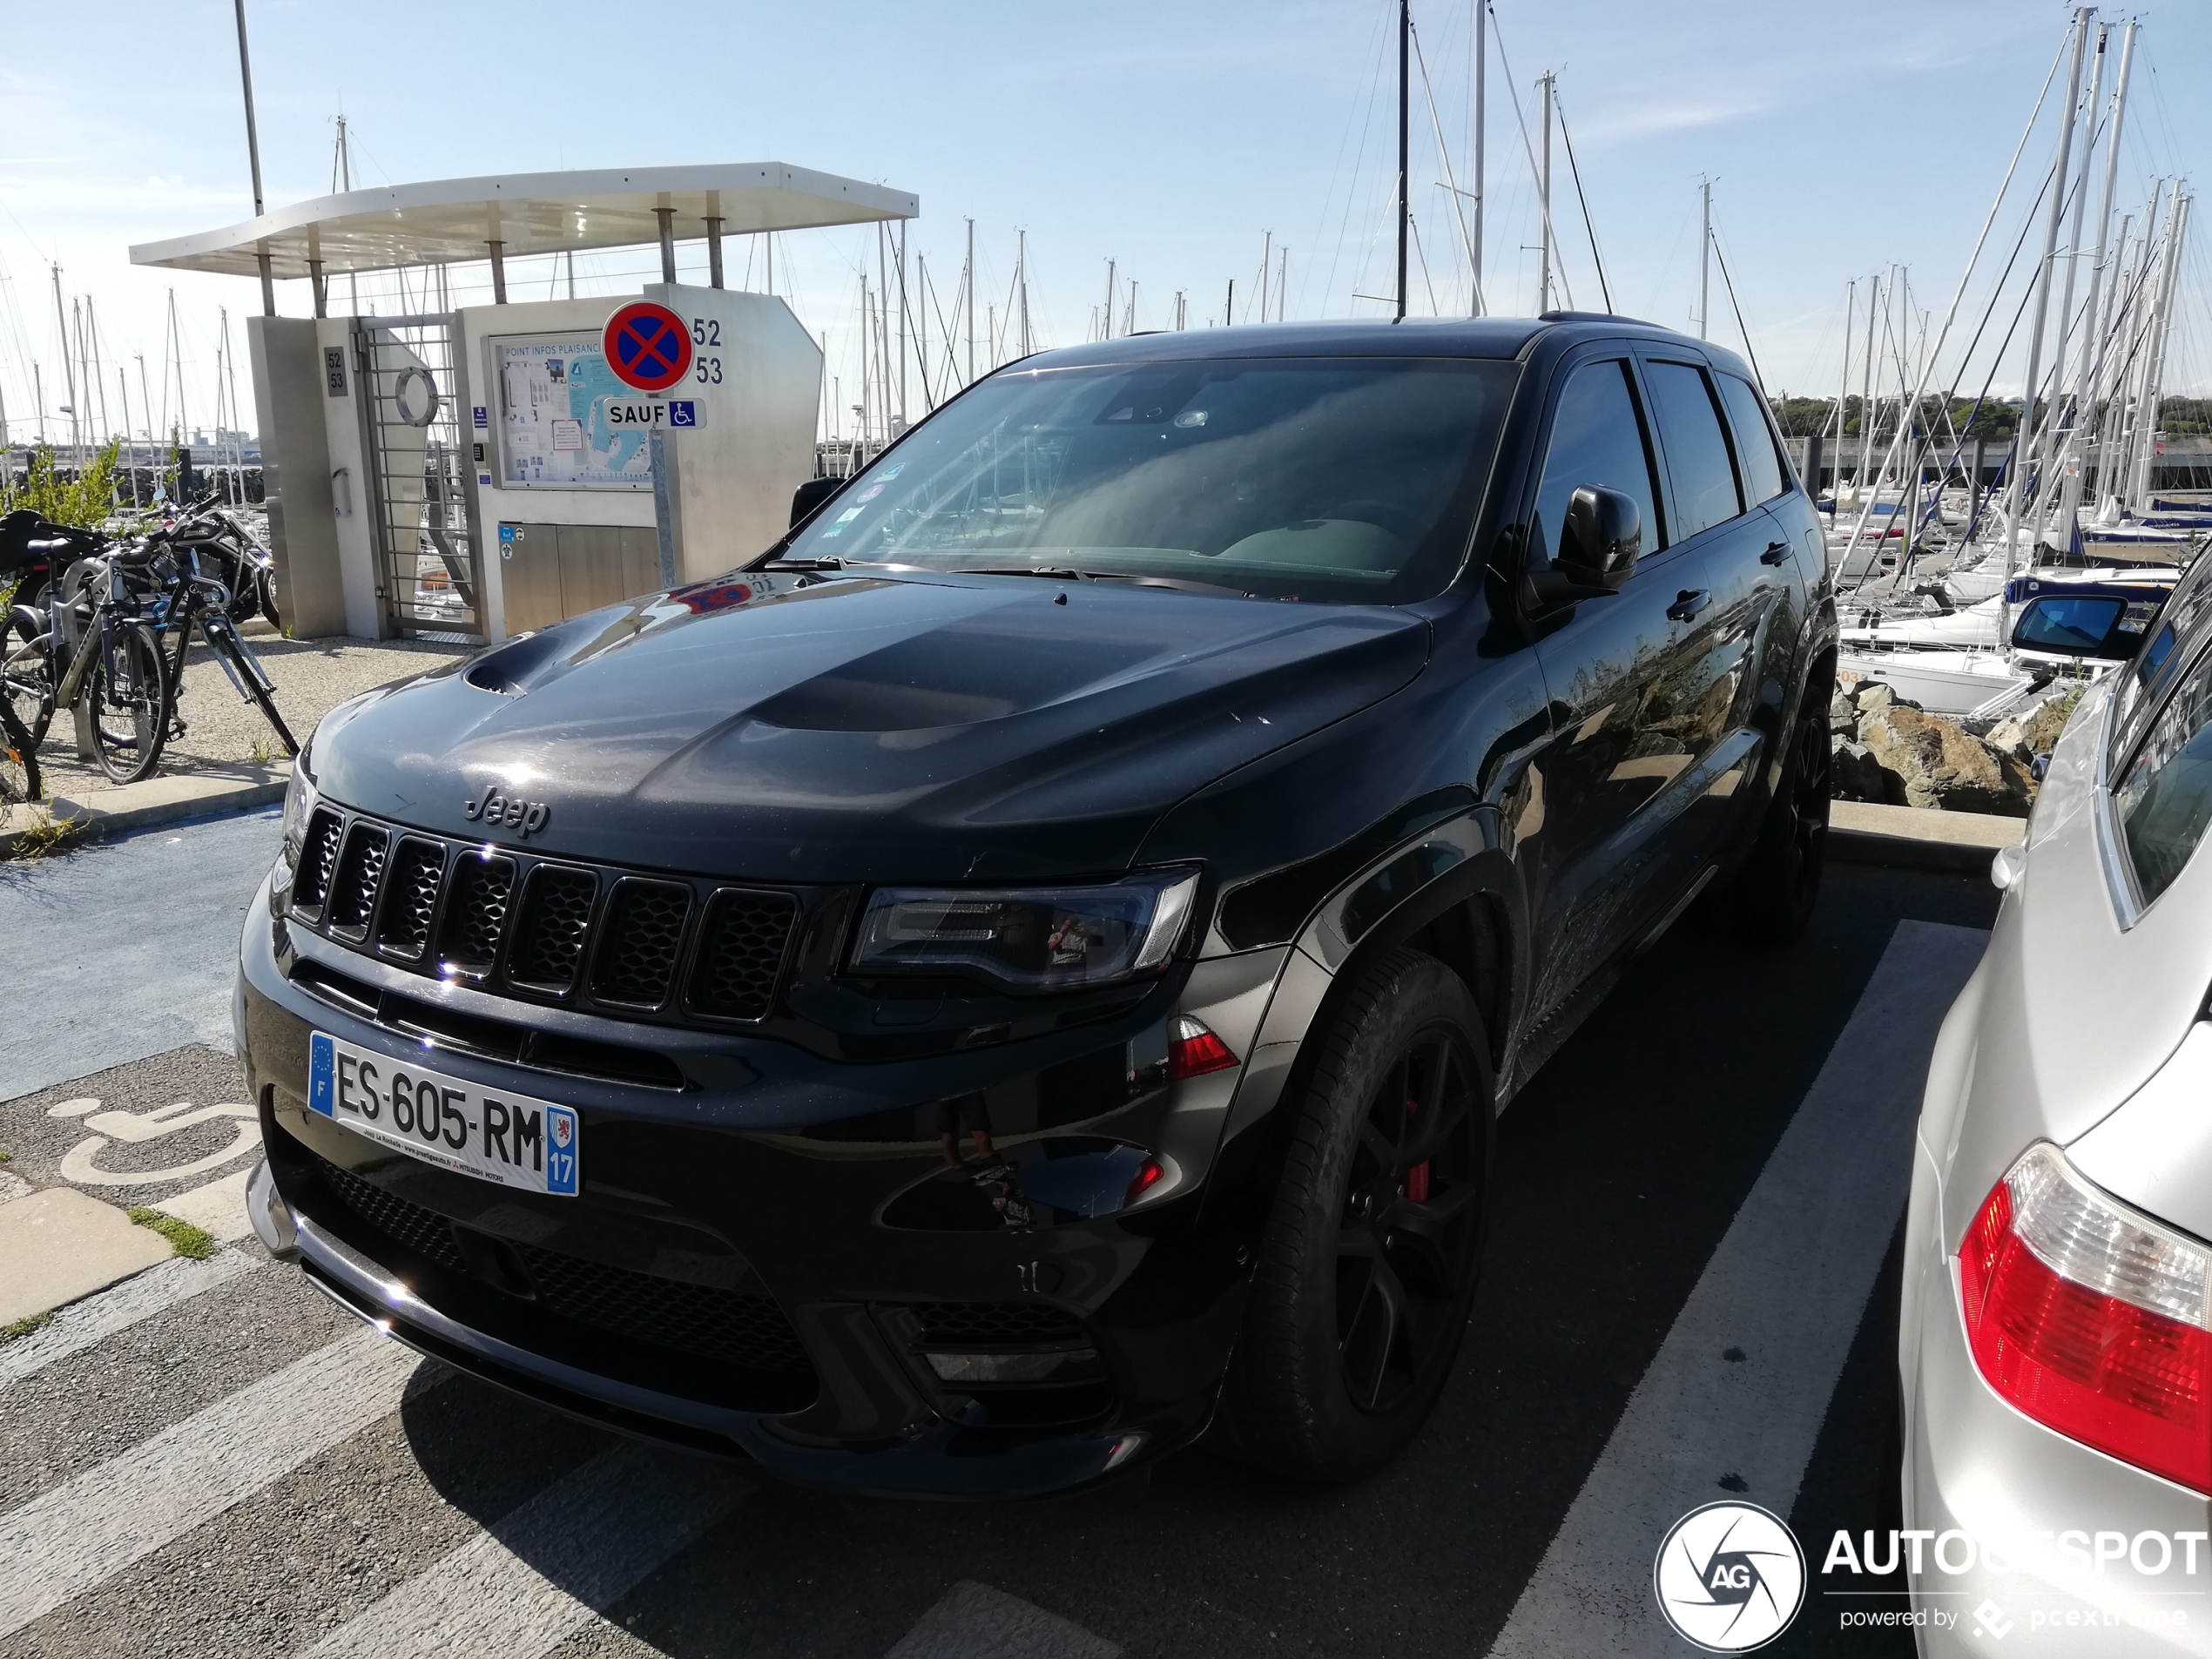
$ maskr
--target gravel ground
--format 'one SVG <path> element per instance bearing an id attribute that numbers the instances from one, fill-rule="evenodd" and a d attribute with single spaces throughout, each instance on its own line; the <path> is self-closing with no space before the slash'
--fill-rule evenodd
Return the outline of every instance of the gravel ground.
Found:
<path id="1" fill-rule="evenodd" d="M 417 641 L 288 640 L 262 632 L 247 642 L 273 682 L 277 707 L 297 738 L 304 742 L 325 711 L 354 694 L 423 672 L 475 650 L 470 646 Z M 184 736 L 170 739 L 155 776 L 219 769 L 241 763 L 280 761 L 283 749 L 257 709 L 236 693 L 219 663 L 197 641 L 186 664 L 179 713 L 188 727 Z M 38 756 L 47 793 L 75 796 L 111 785 L 96 761 L 77 759 L 67 719 L 57 718 Z"/>

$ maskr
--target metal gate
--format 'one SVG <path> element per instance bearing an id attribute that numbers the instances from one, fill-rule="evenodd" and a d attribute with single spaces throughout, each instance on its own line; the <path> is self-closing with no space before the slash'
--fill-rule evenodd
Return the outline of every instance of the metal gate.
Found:
<path id="1" fill-rule="evenodd" d="M 458 373 L 458 318 L 442 314 L 388 319 L 363 318 L 356 325 L 356 360 L 370 394 L 364 402 L 374 529 L 378 551 L 378 591 L 387 628 L 396 637 L 479 641 L 484 638 L 481 541 L 472 520 L 466 469 L 472 464 Z"/>

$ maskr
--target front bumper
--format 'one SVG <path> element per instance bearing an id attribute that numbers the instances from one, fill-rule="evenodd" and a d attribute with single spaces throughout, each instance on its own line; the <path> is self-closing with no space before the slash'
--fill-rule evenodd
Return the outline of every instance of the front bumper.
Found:
<path id="1" fill-rule="evenodd" d="M 616 1430 L 754 1460 L 786 1479 L 875 1493 L 944 1497 L 1032 1495 L 1075 1489 L 1188 1443 L 1204 1429 L 1242 1309 L 1252 1204 L 1214 1202 L 1211 1158 L 1239 1078 L 1234 1071 L 1172 1085 L 1131 1065 L 1102 1094 L 1100 1054 L 1141 1049 L 1146 1031 L 1103 1025 L 1062 1042 L 915 1063 L 840 1064 L 776 1042 L 718 1038 L 697 1070 L 738 1079 L 730 1088 L 654 1089 L 525 1069 L 412 1036 L 307 989 L 291 975 L 315 943 L 271 921 L 266 887 L 248 914 L 240 954 L 241 1055 L 262 1114 L 269 1167 L 254 1190 L 317 1288 L 412 1346 L 503 1387 Z M 478 1082 L 573 1105 L 583 1123 L 583 1191 L 573 1200 L 515 1192 L 388 1152 L 306 1109 L 307 1049 L 312 1029 L 418 1062 Z M 1163 1150 L 1170 1176 L 1140 1205 L 1090 1215 L 1038 1204 L 976 1207 L 969 1170 L 949 1170 L 946 1143 L 883 1127 L 951 1097 L 962 1154 L 975 1116 L 998 1117 L 1000 1153 L 1134 1145 Z M 1049 1386 L 948 1381 L 932 1356 L 961 1344 L 1024 1355 L 1073 1354 L 1074 1379 Z M 1251 961 L 1212 975 L 1258 1013 L 1275 965 Z M 892 1200 L 944 1186 L 954 1202 L 920 1224 L 887 1224 Z M 1022 1116 L 1072 1095 L 1071 1117 Z"/>

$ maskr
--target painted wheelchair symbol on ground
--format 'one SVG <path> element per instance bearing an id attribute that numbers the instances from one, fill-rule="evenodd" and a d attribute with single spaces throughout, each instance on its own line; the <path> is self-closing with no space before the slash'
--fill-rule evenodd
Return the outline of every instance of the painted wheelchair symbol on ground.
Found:
<path id="1" fill-rule="evenodd" d="M 607 361 L 619 380 L 637 390 L 662 392 L 682 380 L 692 364 L 692 341 L 684 322 L 668 307 L 648 300 L 624 306 L 609 320 L 603 334 L 603 347 Z"/>
<path id="2" fill-rule="evenodd" d="M 101 1101 L 88 1097 L 64 1101 L 47 1109 L 49 1117 L 82 1117 L 84 1128 L 95 1131 L 70 1149 L 59 1163 L 60 1178 L 78 1185 L 111 1187 L 149 1185 L 185 1178 L 219 1168 L 259 1146 L 258 1114 L 251 1105 L 233 1103 L 195 1108 L 188 1101 L 141 1113 L 100 1109 Z M 235 1120 L 236 1130 L 229 1143 L 216 1151 L 165 1168 L 122 1171 L 103 1170 L 98 1165 L 99 1156 L 114 1142 L 137 1145 L 165 1137 L 198 1125 L 225 1119 Z"/>

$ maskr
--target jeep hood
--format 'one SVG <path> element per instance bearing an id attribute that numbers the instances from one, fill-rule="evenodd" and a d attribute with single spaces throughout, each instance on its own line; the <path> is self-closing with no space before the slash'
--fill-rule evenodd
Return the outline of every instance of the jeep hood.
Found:
<path id="1" fill-rule="evenodd" d="M 1177 801 L 1233 769 L 1386 697 L 1419 674 L 1429 645 L 1423 617 L 1388 608 L 1278 603 L 1153 587 L 1015 577 L 820 577 L 749 573 L 588 614 L 338 709 L 316 734 L 311 757 L 320 789 L 347 806 L 433 831 L 573 857 L 732 877 L 802 881 L 972 880 L 1114 873 L 1129 866 L 1150 826 Z M 489 792 L 544 807 L 535 833 L 464 815 Z"/>

